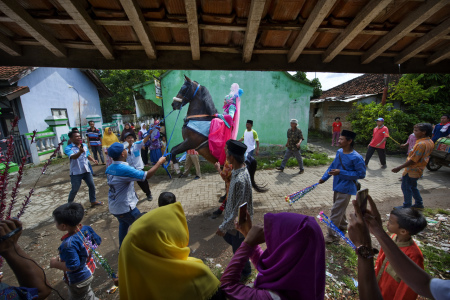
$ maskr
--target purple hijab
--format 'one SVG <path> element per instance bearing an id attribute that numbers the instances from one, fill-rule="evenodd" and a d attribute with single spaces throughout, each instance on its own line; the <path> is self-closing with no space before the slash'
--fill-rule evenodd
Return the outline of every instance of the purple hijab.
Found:
<path id="1" fill-rule="evenodd" d="M 257 266 L 259 273 L 255 281 L 255 287 L 261 289 L 269 289 L 277 292 L 285 299 L 318 299 L 323 300 L 325 292 L 325 245 L 322 230 L 313 217 L 303 215 L 294 213 L 280 213 L 276 214 L 268 213 L 264 216 L 264 231 L 267 248 L 261 256 Z"/>

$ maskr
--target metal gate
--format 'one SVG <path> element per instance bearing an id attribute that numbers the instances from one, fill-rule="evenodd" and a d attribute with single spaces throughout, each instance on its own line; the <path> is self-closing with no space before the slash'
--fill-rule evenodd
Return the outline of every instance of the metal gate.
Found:
<path id="1" fill-rule="evenodd" d="M 20 166 L 23 157 L 27 154 L 27 146 L 26 137 L 22 135 L 13 135 L 14 143 L 14 149 L 13 162 L 19 164 Z M 1 151 L 3 156 L 5 156 L 7 151 L 6 147 L 2 147 Z M 26 163 L 31 163 L 31 157 L 28 157 Z"/>

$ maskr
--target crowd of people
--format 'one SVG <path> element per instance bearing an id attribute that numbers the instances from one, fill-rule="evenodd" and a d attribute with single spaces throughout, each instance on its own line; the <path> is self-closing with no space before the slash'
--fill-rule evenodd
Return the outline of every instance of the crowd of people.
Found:
<path id="1" fill-rule="evenodd" d="M 90 252 L 91 245 L 100 246 L 102 239 L 90 226 L 81 225 L 85 212 L 82 205 L 74 201 L 82 180 L 88 185 L 91 206 L 104 205 L 96 199 L 91 163 L 98 164 L 98 156 L 107 167 L 105 171 L 109 187 L 108 200 L 109 211 L 119 222 L 119 269 L 113 284 L 120 286 L 120 299 L 324 299 L 326 268 L 325 244 L 339 244 L 339 236 L 331 229 L 324 235 L 315 218 L 297 213 L 266 213 L 263 225 L 253 225 L 253 190 L 262 194 L 269 189 L 255 181 L 256 163 L 255 156 L 259 155 L 259 138 L 251 120 L 247 120 L 245 132 L 240 140 L 228 139 L 225 149 L 226 161 L 222 167 L 218 162 L 215 166 L 225 183 L 226 191 L 220 208 L 213 215 L 225 214 L 215 233 L 231 246 L 234 255 L 219 280 L 201 260 L 190 256 L 188 225 L 182 205 L 171 192 L 162 192 L 158 198 L 158 208 L 146 213 L 140 213 L 134 182 L 138 184 L 149 200 L 153 200 L 148 181 L 166 160 L 162 154 L 160 136 L 156 123 L 149 130 L 144 123 L 137 135 L 128 123 L 119 138 L 107 127 L 103 133 L 91 123 L 87 135 L 87 144 L 83 143 L 79 132 L 75 129 L 69 133 L 70 142 L 64 151 L 70 157 L 70 174 L 72 187 L 67 202 L 52 212 L 56 228 L 64 233 L 58 256 L 50 259 L 50 268 L 62 270 L 68 287 L 70 299 L 97 299 L 91 286 L 96 265 Z M 406 144 L 414 144 L 405 163 L 391 170 L 396 173 L 404 169 L 402 177 L 403 205 L 393 208 L 387 224 L 388 235 L 383 228 L 380 215 L 372 198 L 368 196 L 369 208 L 364 213 L 356 202 L 352 202 L 354 209 L 347 221 L 347 209 L 352 195 L 356 195 L 361 186 L 358 180 L 364 178 L 372 154 L 377 150 L 382 168 L 387 168 L 385 146 L 389 133 L 382 118 L 378 118 L 365 159 L 354 149 L 356 133 L 341 129 L 340 117 L 333 124 L 333 143 L 339 147 L 334 160 L 319 181 L 321 185 L 333 176 L 333 204 L 330 217 L 333 223 L 354 242 L 358 259 L 359 299 L 415 299 L 420 295 L 440 300 L 450 298 L 450 281 L 432 278 L 423 269 L 423 255 L 412 237 L 424 229 L 427 223 L 420 211 L 425 206 L 416 185 L 434 147 L 435 135 L 442 137 L 450 134 L 450 116 L 444 115 L 438 127 L 423 123 L 415 124 L 413 131 L 415 142 L 411 137 Z M 17 276 L 20 287 L 12 287 L 2 283 L 0 294 L 12 299 L 45 299 L 52 289 L 45 280 L 45 275 L 17 243 L 23 226 L 19 220 L 0 221 L 0 254 L 8 263 Z M 304 138 L 296 119 L 292 119 L 287 134 L 286 152 L 279 171 L 283 171 L 289 158 L 293 156 L 297 158 L 300 174 L 304 173 L 300 146 Z M 196 168 L 196 179 L 201 177 L 197 154 L 193 148 L 187 155 L 187 171 L 180 176 L 186 176 L 193 163 Z M 252 272 L 251 263 L 257 269 L 257 275 L 252 287 L 244 284 Z M 375 264 L 373 259 L 378 250 L 373 248 L 369 232 L 373 234 L 381 246 Z M 148 171 L 144 170 L 148 149 L 153 165 Z M 264 252 L 260 246 L 264 242 L 266 246 Z"/>

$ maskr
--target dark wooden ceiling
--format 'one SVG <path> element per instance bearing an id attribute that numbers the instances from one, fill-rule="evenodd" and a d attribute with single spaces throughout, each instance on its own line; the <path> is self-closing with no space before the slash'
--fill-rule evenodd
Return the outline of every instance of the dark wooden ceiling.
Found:
<path id="1" fill-rule="evenodd" d="M 206 0 L 0 0 L 0 65 L 69 67 L 115 69 L 205 69 L 252 70 L 288 70 L 376 73 L 450 72 L 450 0 Z"/>

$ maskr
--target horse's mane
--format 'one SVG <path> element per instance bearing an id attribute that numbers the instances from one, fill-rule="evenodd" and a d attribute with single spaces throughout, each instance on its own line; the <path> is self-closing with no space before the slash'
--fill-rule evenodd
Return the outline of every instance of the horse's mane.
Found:
<path id="1" fill-rule="evenodd" d="M 205 114 L 212 115 L 218 114 L 217 113 L 217 109 L 216 109 L 211 96 L 208 90 L 205 86 L 202 86 L 202 90 L 200 94 L 201 99 L 203 102 L 205 106 L 206 111 Z"/>

